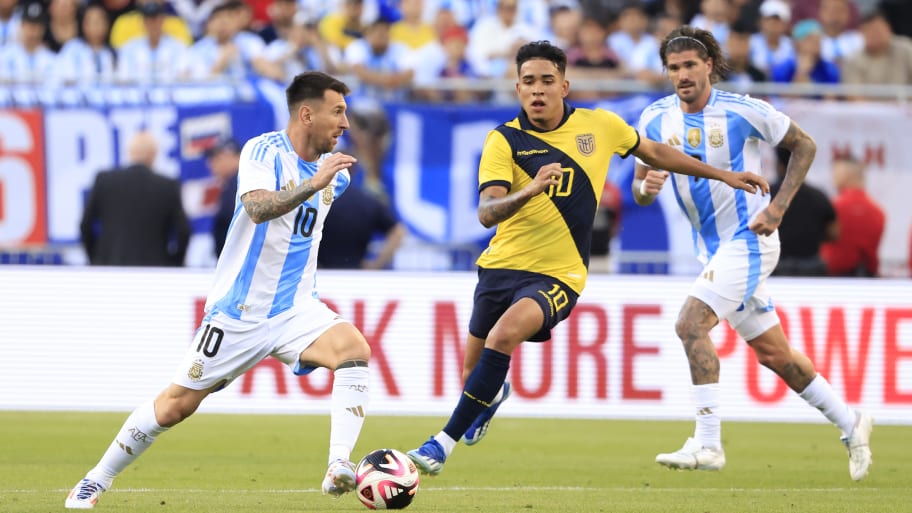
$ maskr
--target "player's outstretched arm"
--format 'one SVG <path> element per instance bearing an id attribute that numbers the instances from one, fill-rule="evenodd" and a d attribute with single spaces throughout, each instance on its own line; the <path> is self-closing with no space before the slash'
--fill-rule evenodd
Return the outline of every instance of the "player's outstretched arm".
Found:
<path id="1" fill-rule="evenodd" d="M 328 185 L 337 172 L 351 167 L 357 160 L 353 157 L 340 153 L 336 153 L 326 158 L 311 179 L 304 182 L 292 190 L 271 191 L 262 189 L 250 191 L 242 195 L 241 199 L 246 211 L 253 222 L 257 224 L 277 218 L 291 211 L 314 194 Z"/>
<path id="2" fill-rule="evenodd" d="M 559 185 L 562 171 L 559 163 L 553 163 L 541 167 L 532 182 L 510 195 L 506 187 L 498 185 L 487 187 L 480 193 L 478 211 L 478 218 L 482 225 L 489 228 L 507 219 L 513 215 L 533 197 L 547 190 L 551 187 Z"/>
<path id="3" fill-rule="evenodd" d="M 760 235 L 768 235 L 777 229 L 794 196 L 802 184 L 813 161 L 816 153 L 816 144 L 812 137 L 792 121 L 786 134 L 778 146 L 789 150 L 791 154 L 786 168 L 786 172 L 779 190 L 768 206 L 761 212 L 757 216 L 750 226 L 751 230 Z"/>
<path id="4" fill-rule="evenodd" d="M 769 193 L 769 184 L 763 177 L 752 172 L 742 171 L 735 172 L 722 170 L 706 164 L 700 160 L 689 156 L 665 144 L 642 138 L 634 154 L 647 164 L 657 169 L 664 169 L 679 173 L 703 178 L 719 180 L 734 188 L 753 193 L 759 190 L 764 194 Z"/>

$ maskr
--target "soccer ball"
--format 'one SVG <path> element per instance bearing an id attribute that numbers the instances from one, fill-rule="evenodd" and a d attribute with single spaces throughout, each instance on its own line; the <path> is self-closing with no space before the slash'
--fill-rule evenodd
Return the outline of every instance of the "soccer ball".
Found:
<path id="1" fill-rule="evenodd" d="M 356 489 L 359 500 L 370 509 L 403 509 L 411 503 L 418 490 L 419 484 L 419 473 L 415 465 L 408 456 L 397 450 L 387 448 L 373 451 L 366 455 L 359 463 L 356 469 Z"/>

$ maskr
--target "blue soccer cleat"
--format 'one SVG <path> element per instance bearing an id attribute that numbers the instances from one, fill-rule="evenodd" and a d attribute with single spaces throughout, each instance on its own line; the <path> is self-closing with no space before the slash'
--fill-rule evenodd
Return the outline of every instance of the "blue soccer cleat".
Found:
<path id="1" fill-rule="evenodd" d="M 409 457 L 423 474 L 436 475 L 440 473 L 446 460 L 447 456 L 441 444 L 432 437 L 417 449 L 412 450 L 407 453 Z"/>
<path id="2" fill-rule="evenodd" d="M 483 439 L 487 432 L 492 419 L 500 405 L 509 397 L 512 391 L 512 387 L 509 382 L 505 382 L 501 399 L 493 403 L 478 416 L 463 436 L 463 439 L 466 445 L 475 445 Z"/>

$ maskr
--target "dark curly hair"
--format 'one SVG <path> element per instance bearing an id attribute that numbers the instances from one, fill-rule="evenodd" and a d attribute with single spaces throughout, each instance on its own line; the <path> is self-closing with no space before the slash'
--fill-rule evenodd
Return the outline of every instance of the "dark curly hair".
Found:
<path id="1" fill-rule="evenodd" d="M 688 50 L 695 50 L 700 58 L 705 62 L 711 58 L 713 62 L 713 70 L 710 76 L 711 84 L 724 79 L 730 71 L 730 67 L 723 54 L 718 42 L 712 34 L 708 31 L 685 25 L 670 32 L 661 43 L 660 54 L 663 66 L 667 66 L 667 54 L 676 53 Z"/>
<path id="2" fill-rule="evenodd" d="M 560 48 L 551 44 L 550 41 L 545 40 L 527 43 L 518 49 L 516 56 L 516 65 L 517 73 L 519 73 L 522 64 L 531 59 L 543 59 L 554 63 L 558 70 L 562 75 L 566 73 L 567 58 L 565 52 Z"/>

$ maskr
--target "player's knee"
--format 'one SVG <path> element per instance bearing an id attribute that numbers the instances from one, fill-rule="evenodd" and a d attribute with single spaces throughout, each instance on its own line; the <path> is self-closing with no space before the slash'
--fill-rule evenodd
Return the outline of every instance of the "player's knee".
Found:
<path id="1" fill-rule="evenodd" d="M 371 347 L 363 336 L 354 336 L 352 337 L 347 337 L 345 341 L 337 349 L 337 358 L 341 361 L 351 361 L 358 360 L 368 362 L 371 356 Z"/>
<path id="2" fill-rule="evenodd" d="M 155 403 L 155 414 L 156 422 L 162 427 L 168 428 L 174 426 L 190 416 L 196 411 L 199 404 L 185 399 L 187 398 L 160 398 Z"/>
<path id="3" fill-rule="evenodd" d="M 700 339 L 707 335 L 710 330 L 698 320 L 685 316 L 680 316 L 675 323 L 675 331 L 677 335 L 682 341 L 695 340 Z"/>
<path id="4" fill-rule="evenodd" d="M 762 365 L 774 371 L 781 369 L 792 359 L 788 351 L 784 351 L 774 346 L 761 344 L 752 346 L 758 361 Z"/>

